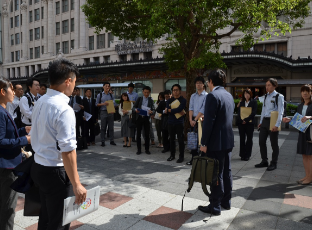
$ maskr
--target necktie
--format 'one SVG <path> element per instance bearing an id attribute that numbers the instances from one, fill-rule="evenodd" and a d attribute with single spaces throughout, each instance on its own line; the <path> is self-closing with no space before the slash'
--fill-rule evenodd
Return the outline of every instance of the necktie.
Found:
<path id="1" fill-rule="evenodd" d="M 91 112 L 92 106 L 91 101 L 92 100 L 88 99 L 90 110 L 90 114 Z"/>

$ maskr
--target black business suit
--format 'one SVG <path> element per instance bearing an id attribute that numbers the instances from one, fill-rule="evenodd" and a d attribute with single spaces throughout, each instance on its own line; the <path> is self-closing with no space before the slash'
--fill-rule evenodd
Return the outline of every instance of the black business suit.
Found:
<path id="1" fill-rule="evenodd" d="M 77 137 L 81 136 L 80 128 L 80 126 L 82 130 L 83 128 L 82 124 L 83 118 L 83 110 L 78 111 L 80 112 L 75 112 L 76 122 L 76 135 Z M 72 108 L 74 104 L 74 97 L 75 99 L 77 104 L 81 105 L 83 104 L 82 100 L 80 96 L 73 96 L 75 97 L 70 96 L 70 100 L 69 104 Z M 83 129 L 82 132 L 83 134 Z"/>
<path id="2" fill-rule="evenodd" d="M 247 160 L 251 157 L 253 142 L 253 138 L 254 126 L 255 122 L 254 120 L 257 110 L 257 101 L 255 100 L 250 100 L 250 101 L 247 107 L 251 107 L 252 109 L 250 116 L 249 116 L 243 120 L 241 119 L 240 110 L 241 112 L 241 107 L 245 107 L 245 101 L 240 102 L 240 105 L 238 109 L 237 122 L 239 131 L 240 139 L 240 154 L 239 154 L 241 158 Z M 245 120 L 246 124 L 242 124 Z M 247 136 L 247 141 L 246 139 Z"/>
<path id="3" fill-rule="evenodd" d="M 83 99 L 83 103 L 84 109 L 83 111 L 88 113 L 92 115 L 92 117 L 87 121 L 83 120 L 83 128 L 84 126 L 83 133 L 82 137 L 86 137 L 87 143 L 95 142 L 95 125 L 96 121 L 98 118 L 98 110 L 96 104 L 95 106 L 96 100 L 93 98 L 87 99 L 89 98 L 84 97 Z"/>

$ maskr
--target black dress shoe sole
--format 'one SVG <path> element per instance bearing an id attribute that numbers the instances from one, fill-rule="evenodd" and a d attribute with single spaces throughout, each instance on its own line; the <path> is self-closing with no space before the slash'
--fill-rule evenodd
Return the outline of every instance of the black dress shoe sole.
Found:
<path id="1" fill-rule="evenodd" d="M 272 171 L 276 169 L 277 169 L 276 165 L 275 167 L 269 167 L 268 166 L 267 171 Z"/>
<path id="2" fill-rule="evenodd" d="M 198 208 L 199 210 L 205 213 L 211 214 L 217 216 L 221 215 L 221 212 L 214 212 L 210 210 L 202 209 L 199 207 Z"/>
<path id="3" fill-rule="evenodd" d="M 222 206 L 221 204 L 221 207 L 226 210 L 231 210 L 231 207 Z"/>
<path id="4" fill-rule="evenodd" d="M 168 158 L 167 161 L 172 161 L 176 158 Z"/>
<path id="5" fill-rule="evenodd" d="M 257 168 L 264 168 L 270 166 L 268 164 L 264 164 L 262 165 L 258 164 L 254 166 Z"/>

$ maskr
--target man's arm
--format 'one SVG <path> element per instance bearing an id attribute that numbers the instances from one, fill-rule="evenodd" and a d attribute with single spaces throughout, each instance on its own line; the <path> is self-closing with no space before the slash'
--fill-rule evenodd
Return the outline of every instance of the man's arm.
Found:
<path id="1" fill-rule="evenodd" d="M 100 92 L 97 96 L 95 105 L 98 107 L 101 107 L 102 106 L 100 102 L 100 94 L 101 96 Z"/>
<path id="2" fill-rule="evenodd" d="M 279 127 L 283 118 L 284 110 L 284 99 L 283 95 L 280 94 L 278 98 L 278 117 L 277 121 L 275 125 L 275 127 Z"/>
<path id="3" fill-rule="evenodd" d="M 32 112 L 29 107 L 28 100 L 26 96 L 22 97 L 19 103 L 20 110 L 23 115 L 28 119 L 31 119 L 32 113 Z"/>

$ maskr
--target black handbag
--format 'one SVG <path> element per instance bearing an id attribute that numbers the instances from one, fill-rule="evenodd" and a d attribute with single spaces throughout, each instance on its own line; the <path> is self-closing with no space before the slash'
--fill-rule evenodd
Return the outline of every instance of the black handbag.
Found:
<path id="1" fill-rule="evenodd" d="M 39 188 L 34 185 L 25 193 L 24 216 L 39 216 L 41 207 L 41 202 L 40 197 Z"/>
<path id="2" fill-rule="evenodd" d="M 95 136 L 98 136 L 99 135 L 101 131 L 100 126 L 98 122 L 96 122 L 95 125 L 95 129 L 94 133 L 95 131 Z"/>

